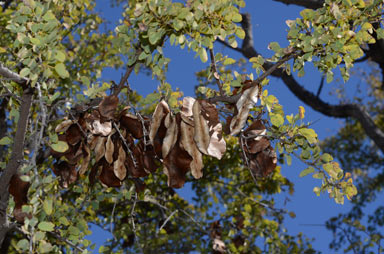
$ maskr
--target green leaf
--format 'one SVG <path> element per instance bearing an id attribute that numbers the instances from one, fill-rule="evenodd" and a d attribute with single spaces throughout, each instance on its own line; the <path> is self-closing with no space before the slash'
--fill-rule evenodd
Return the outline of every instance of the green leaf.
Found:
<path id="1" fill-rule="evenodd" d="M 279 115 L 281 114 L 276 114 L 272 113 L 270 114 L 270 118 L 272 125 L 273 125 L 277 127 L 281 126 L 284 122 L 284 120 L 283 116 Z"/>
<path id="2" fill-rule="evenodd" d="M 317 135 L 313 129 L 304 128 L 300 128 L 299 131 L 299 133 L 305 137 L 310 144 L 316 143 L 317 141 Z"/>
<path id="3" fill-rule="evenodd" d="M 66 58 L 65 53 L 61 51 L 57 51 L 56 54 L 55 59 L 59 61 L 60 62 L 64 62 Z"/>
<path id="4" fill-rule="evenodd" d="M 48 11 L 43 17 L 44 20 L 47 21 L 54 20 L 56 19 L 54 15 L 51 11 Z"/>
<path id="5" fill-rule="evenodd" d="M 232 17 L 232 21 L 235 22 L 241 22 L 242 20 L 242 15 L 238 13 L 234 14 Z"/>
<path id="6" fill-rule="evenodd" d="M 57 143 L 51 144 L 51 148 L 55 151 L 61 153 L 63 153 L 69 149 L 69 147 L 67 143 L 63 141 L 58 141 Z"/>
<path id="7" fill-rule="evenodd" d="M 23 239 L 19 241 L 18 240 L 17 246 L 16 244 L 17 248 L 19 248 L 21 250 L 28 250 L 29 246 L 29 241 L 27 239 Z"/>
<path id="8" fill-rule="evenodd" d="M 60 224 L 65 225 L 63 226 L 68 226 L 69 224 L 69 222 L 67 218 L 65 217 L 60 217 L 59 220 Z"/>
<path id="9" fill-rule="evenodd" d="M 68 78 L 69 76 L 69 74 L 67 70 L 66 69 L 65 65 L 63 63 L 59 63 L 55 65 L 55 70 L 59 75 L 62 78 Z"/>
<path id="10" fill-rule="evenodd" d="M 332 161 L 333 159 L 333 158 L 330 154 L 326 153 L 322 154 L 320 158 L 323 163 L 327 163 Z"/>
<path id="11" fill-rule="evenodd" d="M 239 27 L 237 28 L 235 33 L 238 38 L 243 39 L 245 38 L 245 33 L 243 29 Z"/>
<path id="12" fill-rule="evenodd" d="M 6 136 L 6 137 L 1 138 L 0 141 L 0 145 L 8 145 L 13 143 L 13 140 L 10 138 Z"/>
<path id="13" fill-rule="evenodd" d="M 51 243 L 44 241 L 40 241 L 39 244 L 39 253 L 48 253 L 52 251 L 53 247 Z"/>
<path id="14" fill-rule="evenodd" d="M 230 65 L 236 63 L 236 60 L 235 60 L 231 58 L 228 58 L 224 60 L 223 65 Z"/>
<path id="15" fill-rule="evenodd" d="M 42 231 L 46 231 L 50 232 L 54 230 L 54 226 L 55 226 L 53 223 L 45 221 L 43 221 L 38 224 L 38 228 Z"/>
<path id="16" fill-rule="evenodd" d="M 207 62 L 208 58 L 208 56 L 206 50 L 204 48 L 200 48 L 199 52 L 200 58 L 203 63 Z"/>
<path id="17" fill-rule="evenodd" d="M 379 28 L 376 30 L 377 36 L 377 38 L 380 39 L 384 39 L 384 29 L 383 28 Z"/>
<path id="18" fill-rule="evenodd" d="M 311 167 L 309 167 L 305 169 L 300 172 L 299 177 L 303 177 L 314 172 L 315 170 L 314 168 L 310 166 Z"/>
<path id="19" fill-rule="evenodd" d="M 20 72 L 20 76 L 22 77 L 25 77 L 29 75 L 30 73 L 30 69 L 26 67 L 27 68 L 23 68 Z"/>
<path id="20" fill-rule="evenodd" d="M 51 215 L 53 210 L 53 203 L 52 199 L 45 199 L 43 204 L 43 208 L 45 212 L 47 215 Z"/>

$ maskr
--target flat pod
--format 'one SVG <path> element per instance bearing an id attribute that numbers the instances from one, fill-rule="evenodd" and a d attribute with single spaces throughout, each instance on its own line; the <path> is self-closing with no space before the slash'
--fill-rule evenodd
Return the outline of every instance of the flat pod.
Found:
<path id="1" fill-rule="evenodd" d="M 230 131 L 231 131 L 230 135 L 235 135 L 239 133 L 240 131 L 244 126 L 248 117 L 249 112 L 252 107 L 256 104 L 258 100 L 259 88 L 258 86 L 254 86 L 244 91 L 239 99 L 236 104 L 237 112 L 237 114 L 232 118 L 230 126 Z"/>
<path id="2" fill-rule="evenodd" d="M 91 129 L 92 134 L 97 135 L 107 136 L 111 133 L 112 129 L 112 122 L 108 121 L 101 123 L 100 120 L 94 120 L 92 123 L 92 131 Z"/>
<path id="3" fill-rule="evenodd" d="M 121 182 L 119 178 L 117 178 L 114 172 L 114 168 L 111 164 L 110 166 L 104 159 L 101 162 L 102 168 L 101 172 L 99 176 L 99 180 L 105 185 L 109 187 L 120 187 L 122 183 Z"/>
<path id="4" fill-rule="evenodd" d="M 198 100 L 196 100 L 192 108 L 194 121 L 195 131 L 194 136 L 194 140 L 199 150 L 203 153 L 207 155 L 208 155 L 208 153 L 207 149 L 209 145 L 210 139 L 208 124 L 207 122 L 201 113 L 201 108 L 200 104 Z"/>
<path id="5" fill-rule="evenodd" d="M 166 157 L 163 162 L 164 166 L 164 172 L 168 178 L 168 186 L 174 188 L 180 188 L 184 185 L 185 181 L 185 174 L 190 170 L 190 166 L 193 159 L 188 153 L 180 144 L 181 139 L 181 135 L 182 134 L 178 133 L 177 140 L 175 144 Z M 179 125 L 181 121 L 180 114 L 176 114 L 176 120 Z"/>
<path id="6" fill-rule="evenodd" d="M 154 112 L 152 116 L 151 126 L 149 136 L 151 142 L 154 143 L 154 140 L 159 128 L 164 120 L 165 117 L 170 111 L 168 104 L 163 100 L 161 100 L 159 104 L 156 107 Z"/>
<path id="7" fill-rule="evenodd" d="M 194 128 L 183 121 L 181 121 L 180 126 L 181 137 L 180 146 L 187 151 L 190 156 L 191 156 L 193 160 L 190 164 L 191 172 L 194 178 L 197 179 L 202 178 L 203 174 L 202 170 L 204 166 L 201 152 L 200 152 L 195 143 L 193 138 L 194 136 Z"/>
<path id="8" fill-rule="evenodd" d="M 121 180 L 121 182 L 125 178 L 127 174 L 127 170 L 125 166 L 126 154 L 126 153 L 122 146 L 121 146 L 119 150 L 119 153 L 118 158 L 113 164 L 113 168 L 115 176 Z"/>
<path id="9" fill-rule="evenodd" d="M 109 96 L 107 96 L 103 98 L 103 99 L 100 103 L 98 109 L 101 116 L 107 120 L 111 120 L 113 117 L 115 112 L 118 105 L 119 100 L 117 96 L 113 95 Z"/>
<path id="10" fill-rule="evenodd" d="M 166 134 L 163 140 L 162 151 L 162 157 L 165 158 L 168 154 L 175 144 L 178 136 L 178 127 L 176 121 L 175 116 L 172 115 L 172 113 L 168 113 L 164 120 L 164 125 L 167 129 Z"/>

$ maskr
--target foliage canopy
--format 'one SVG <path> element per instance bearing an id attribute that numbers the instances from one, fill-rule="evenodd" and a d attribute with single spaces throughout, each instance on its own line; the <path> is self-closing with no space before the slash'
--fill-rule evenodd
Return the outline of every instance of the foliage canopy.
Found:
<path id="1" fill-rule="evenodd" d="M 363 57 L 365 46 L 384 38 L 384 31 L 381 27 L 383 1 L 343 0 L 325 1 L 321 8 L 303 10 L 299 19 L 287 21 L 289 46 L 282 49 L 276 41 L 268 44 L 274 55 L 269 60 L 250 50 L 249 16 L 239 13 L 246 2 L 242 0 L 189 0 L 182 3 L 168 0 L 131 0 L 126 4 L 121 22 L 113 31 L 100 29 L 105 21 L 94 11 L 95 1 L 26 0 L 16 6 L 11 5 L 0 14 L 0 37 L 1 113 L 1 156 L 0 197 L 2 204 L 0 214 L 0 240 L 10 253 L 44 253 L 93 252 L 94 243 L 84 238 L 91 233 L 90 225 L 97 225 L 111 232 L 113 237 L 97 250 L 101 253 L 150 252 L 155 250 L 161 253 L 213 252 L 248 253 L 275 252 L 290 253 L 315 252 L 304 235 L 292 236 L 283 227 L 284 216 L 294 214 L 274 207 L 273 195 L 283 191 L 293 192 L 293 184 L 281 174 L 281 164 L 291 164 L 292 155 L 308 164 L 298 175 L 319 179 L 319 185 L 313 189 L 316 195 L 327 192 L 338 204 L 357 196 L 351 173 L 343 171 L 331 154 L 337 154 L 337 149 L 327 146 L 329 153 L 322 153 L 316 132 L 304 121 L 305 109 L 300 105 L 297 114 L 286 114 L 276 97 L 268 92 L 269 75 L 290 78 L 292 71 L 303 77 L 305 62 L 311 62 L 331 83 L 336 67 L 340 70 L 343 80 L 348 80 L 355 61 Z M 167 82 L 167 65 L 171 60 L 162 51 L 167 44 L 194 52 L 201 60 L 203 68 L 197 75 L 200 83 L 196 88 L 196 98 L 186 97 Z M 127 82 L 131 74 L 147 71 L 159 83 L 158 90 L 145 96 L 137 94 Z M 247 60 L 237 60 L 213 51 L 217 41 L 235 50 L 240 50 L 239 40 L 243 40 L 241 49 Z M 125 68 L 125 75 L 116 81 L 103 81 L 102 72 L 106 67 Z M 172 188 L 182 188 L 186 181 L 197 196 L 190 203 L 178 195 Z M 359 113 L 357 105 L 346 106 L 343 112 L 355 112 L 364 130 L 375 124 Z M 253 70 L 242 74 L 239 70 L 246 61 L 252 63 Z M 373 136 L 381 134 L 379 129 L 369 135 L 383 151 L 383 144 Z"/>

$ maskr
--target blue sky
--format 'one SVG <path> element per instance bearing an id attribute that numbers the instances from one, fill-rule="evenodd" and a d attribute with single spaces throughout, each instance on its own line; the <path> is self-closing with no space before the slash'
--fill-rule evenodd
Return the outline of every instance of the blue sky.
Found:
<path id="1" fill-rule="evenodd" d="M 325 253 L 329 253 L 328 245 L 332 238 L 332 233 L 323 226 L 329 218 L 343 212 L 347 212 L 351 207 L 347 199 L 344 205 L 338 205 L 324 193 L 318 198 L 312 191 L 313 187 L 320 185 L 319 180 L 309 177 L 299 178 L 299 172 L 307 166 L 294 159 L 291 166 L 282 165 L 282 173 L 295 183 L 295 192 L 293 196 L 289 196 L 290 202 L 285 204 L 286 194 L 281 194 L 276 196 L 279 208 L 285 208 L 296 213 L 296 219 L 286 218 L 285 225 L 293 235 L 303 231 L 309 238 L 315 238 L 314 248 Z M 302 9 L 293 5 L 288 6 L 271 0 L 258 1 L 246 0 L 247 5 L 241 12 L 249 12 L 252 17 L 253 30 L 256 49 L 265 56 L 271 56 L 272 52 L 267 49 L 269 42 L 278 41 L 282 47 L 287 46 L 286 33 L 287 27 L 285 23 L 286 19 L 296 19 Z M 305 121 L 316 122 L 313 126 L 321 139 L 335 133 L 342 124 L 342 120 L 324 116 L 312 110 L 297 99 L 278 78 L 271 78 L 270 84 L 267 88 L 270 94 L 274 94 L 283 106 L 286 114 L 296 114 L 299 106 L 304 106 L 306 110 L 306 116 Z M 194 87 L 197 83 L 194 73 L 204 67 L 199 58 L 194 58 L 194 53 L 167 45 L 165 52 L 166 56 L 172 59 L 169 66 L 168 81 L 174 88 L 178 87 L 183 91 L 185 96 L 193 96 Z M 131 87 L 144 95 L 156 89 L 158 83 L 145 75 L 130 76 Z M 297 78 L 300 83 L 310 90 L 316 92 L 322 76 L 309 65 L 305 66 L 306 74 L 303 78 Z M 111 22 L 112 28 L 121 16 L 121 10 L 117 8 L 111 8 L 108 1 L 99 0 L 96 9 Z M 236 59 L 241 58 L 240 54 L 226 48 L 220 44 L 215 44 L 215 52 L 222 52 Z M 324 100 L 332 103 L 338 103 L 328 95 L 335 83 L 325 84 L 321 95 Z M 103 73 L 103 80 L 117 80 L 122 75 L 120 71 L 108 70 Z M 106 235 L 101 230 L 96 230 L 92 238 L 102 242 Z M 188 189 L 178 191 L 183 197 L 188 198 Z M 352 78 L 347 85 L 353 89 L 356 83 Z"/>

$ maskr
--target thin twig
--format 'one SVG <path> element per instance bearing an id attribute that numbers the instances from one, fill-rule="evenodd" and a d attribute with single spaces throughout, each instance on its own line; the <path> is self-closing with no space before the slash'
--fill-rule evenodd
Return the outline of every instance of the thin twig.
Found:
<path id="1" fill-rule="evenodd" d="M 127 81 L 130 75 L 134 69 L 137 62 L 136 60 L 132 65 L 128 67 L 123 77 L 121 78 L 119 83 L 117 87 L 114 88 L 113 95 L 117 96 L 123 88 Z M 141 49 L 139 49 L 140 50 L 137 50 L 136 54 L 135 58 L 136 57 L 141 54 Z"/>
<path id="2" fill-rule="evenodd" d="M 118 199 L 116 199 L 114 203 L 113 208 L 111 213 L 110 226 L 110 231 L 111 235 L 115 238 L 113 239 L 116 240 L 116 238 L 113 232 L 113 228 L 114 214 L 117 202 Z"/>
<path id="3" fill-rule="evenodd" d="M 172 212 L 167 218 L 158 230 L 157 229 L 156 235 L 158 235 L 158 234 L 165 226 L 168 222 L 173 216 L 174 214 L 178 212 L 178 210 L 176 210 Z"/>
<path id="4" fill-rule="evenodd" d="M 59 234 L 55 232 L 49 232 L 50 234 L 59 240 L 64 242 L 69 245 L 73 248 L 74 248 L 77 253 L 78 250 L 81 254 L 82 253 L 86 250 L 78 246 L 66 238 L 63 237 Z"/>
<path id="5" fill-rule="evenodd" d="M 222 85 L 219 78 L 215 58 L 214 54 L 213 49 L 209 49 L 211 61 L 211 70 L 213 71 L 213 75 L 215 79 L 218 86 L 219 90 L 221 96 L 224 96 L 224 92 L 222 86 Z"/>
<path id="6" fill-rule="evenodd" d="M 134 219 L 134 214 L 137 201 L 137 194 L 135 191 L 135 197 L 133 205 L 131 210 L 130 217 L 131 215 L 132 230 L 134 234 L 135 238 L 135 242 L 136 242 L 139 249 L 140 249 L 141 253 L 144 253 L 140 245 L 139 239 L 137 235 Z"/>
<path id="7" fill-rule="evenodd" d="M 120 131 L 118 125 L 117 127 L 116 123 L 112 121 L 114 127 L 117 131 L 121 139 L 127 150 L 127 151 L 129 154 L 132 160 L 134 167 L 137 167 L 137 163 L 129 146 L 126 142 L 125 138 L 124 137 Z"/>

